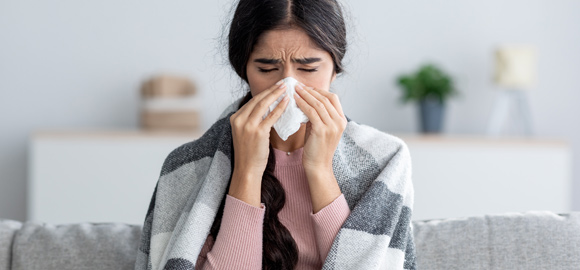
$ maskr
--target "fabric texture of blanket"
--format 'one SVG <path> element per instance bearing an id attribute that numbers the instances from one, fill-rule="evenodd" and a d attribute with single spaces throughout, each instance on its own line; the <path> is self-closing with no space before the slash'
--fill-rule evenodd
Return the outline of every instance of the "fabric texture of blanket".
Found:
<path id="1" fill-rule="evenodd" d="M 341 228 L 321 269 L 416 269 L 415 247 L 411 222 L 414 192 L 411 177 L 411 157 L 406 144 L 400 139 L 367 126 L 359 124 L 347 118 L 348 123 L 333 157 L 333 169 L 340 188 L 348 203 L 351 213 Z M 231 162 L 233 153 L 232 134 L 229 118 L 239 106 L 239 100 L 228 107 L 204 135 L 196 140 L 182 145 L 171 152 L 165 160 L 146 215 L 136 262 L 135 270 L 170 269 L 194 269 L 196 260 L 207 237 L 222 199 L 226 194 L 232 168 Z"/>

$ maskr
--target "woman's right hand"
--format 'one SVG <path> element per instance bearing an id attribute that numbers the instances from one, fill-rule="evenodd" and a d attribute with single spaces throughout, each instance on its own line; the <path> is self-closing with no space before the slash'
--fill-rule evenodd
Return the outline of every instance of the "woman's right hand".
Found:
<path id="1" fill-rule="evenodd" d="M 261 182 L 268 160 L 271 128 L 281 115 L 287 105 L 289 100 L 287 96 L 283 99 L 267 117 L 262 119 L 271 104 L 285 92 L 286 86 L 281 80 L 277 84 L 261 92 L 251 99 L 234 114 L 230 118 L 235 156 L 235 160 L 233 173 L 228 194 L 247 203 L 257 207 L 261 207 Z"/>

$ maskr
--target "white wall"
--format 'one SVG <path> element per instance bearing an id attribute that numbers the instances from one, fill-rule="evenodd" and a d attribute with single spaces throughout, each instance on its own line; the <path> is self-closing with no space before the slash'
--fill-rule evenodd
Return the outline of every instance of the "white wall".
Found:
<path id="1" fill-rule="evenodd" d="M 239 82 L 221 57 L 222 48 L 215 38 L 220 38 L 223 22 L 229 18 L 230 0 L 210 1 L 49 1 L 0 1 L 0 218 L 24 220 L 26 216 L 26 186 L 27 140 L 32 131 L 41 129 L 74 128 L 135 128 L 138 124 L 138 88 L 141 80 L 159 72 L 173 72 L 190 76 L 198 84 L 203 107 L 203 125 L 206 129 L 240 90 Z M 347 73 L 332 86 L 341 96 L 344 109 L 351 118 L 389 132 L 415 132 L 417 128 L 415 108 L 398 104 L 399 91 L 394 84 L 394 78 L 401 73 L 415 69 L 420 63 L 429 60 L 435 61 L 454 76 L 463 95 L 449 104 L 445 132 L 451 134 L 482 134 L 485 130 L 495 93 L 491 79 L 493 46 L 506 42 L 523 42 L 536 44 L 539 50 L 539 82 L 530 97 L 536 135 L 566 139 L 570 142 L 575 153 L 580 153 L 580 127 L 573 115 L 580 116 L 580 79 L 580 30 L 580 2 L 575 0 L 541 1 L 450 1 L 383 1 L 359 0 L 345 3 L 349 17 L 351 46 L 345 63 Z M 580 210 L 580 158 L 576 157 L 574 176 L 574 210 Z"/>

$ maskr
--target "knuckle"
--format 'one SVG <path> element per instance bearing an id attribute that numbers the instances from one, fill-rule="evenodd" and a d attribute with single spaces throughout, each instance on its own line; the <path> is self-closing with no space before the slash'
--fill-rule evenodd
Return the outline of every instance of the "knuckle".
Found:
<path id="1" fill-rule="evenodd" d="M 337 129 L 334 125 L 327 128 L 327 134 L 329 135 L 336 134 L 337 130 Z"/>
<path id="2" fill-rule="evenodd" d="M 263 121 L 270 119 L 274 117 L 278 114 L 278 110 L 273 110 L 272 112 L 268 113 L 269 114 L 265 116 L 262 120 Z"/>
<path id="3" fill-rule="evenodd" d="M 329 93 L 329 94 L 331 100 L 336 102 L 339 101 L 338 95 L 334 93 Z"/>
<path id="4" fill-rule="evenodd" d="M 322 109 L 326 107 L 325 106 L 323 102 L 317 101 L 315 104 L 317 107 Z"/>
<path id="5" fill-rule="evenodd" d="M 257 107 L 261 107 L 260 108 L 265 106 L 266 104 L 264 103 L 266 103 L 263 99 L 261 100 L 257 103 Z"/>
<path id="6" fill-rule="evenodd" d="M 239 117 L 233 117 L 235 118 L 230 118 L 230 122 L 232 126 L 237 127 L 239 126 L 240 122 Z"/>
<path id="7" fill-rule="evenodd" d="M 262 125 L 259 131 L 261 132 L 259 133 L 262 138 L 267 137 L 265 138 L 269 137 L 270 133 L 271 127 L 267 125 Z"/>
<path id="8" fill-rule="evenodd" d="M 325 132 L 325 135 L 328 137 L 332 137 L 332 135 L 334 135 L 336 133 L 333 127 L 329 128 L 327 128 Z"/>
<path id="9" fill-rule="evenodd" d="M 274 108 L 273 111 L 282 111 L 285 109 L 284 105 L 285 107 L 284 101 L 280 101 Z"/>
<path id="10" fill-rule="evenodd" d="M 242 126 L 242 130 L 246 133 L 251 133 L 253 129 L 250 125 L 247 124 Z"/>
<path id="11" fill-rule="evenodd" d="M 267 135 L 266 133 L 267 131 L 269 136 L 269 129 L 268 125 L 267 125 L 263 122 L 256 128 L 255 132 L 255 136 L 258 138 L 263 138 Z"/>

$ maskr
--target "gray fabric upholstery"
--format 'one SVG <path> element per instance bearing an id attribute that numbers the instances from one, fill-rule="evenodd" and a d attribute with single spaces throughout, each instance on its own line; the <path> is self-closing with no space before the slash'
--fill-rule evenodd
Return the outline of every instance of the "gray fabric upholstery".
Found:
<path id="1" fill-rule="evenodd" d="M 12 245 L 15 233 L 21 228 L 22 224 L 21 222 L 10 220 L 6 220 L 0 219 L 0 270 L 10 269 L 11 258 L 12 250 Z"/>
<path id="2" fill-rule="evenodd" d="M 439 269 L 443 270 L 462 269 L 483 269 L 487 270 L 518 269 L 534 270 L 553 269 L 563 270 L 572 269 L 580 269 L 580 212 L 561 214 L 535 211 L 530 212 L 418 221 L 413 221 L 413 228 L 417 257 L 417 268 L 421 270 Z M 133 225 L 117 223 L 86 223 L 55 225 L 27 222 L 23 224 L 17 221 L 7 220 L 0 220 L 0 270 L 69 269 L 133 269 L 136 257 L 141 229 L 141 225 Z M 9 267 L 12 253 L 12 268 Z"/>
<path id="3" fill-rule="evenodd" d="M 556 214 L 549 212 L 534 211 L 522 213 L 510 213 L 463 218 L 419 221 L 414 221 L 414 231 L 417 254 L 418 269 L 424 270 L 433 269 L 488 269 L 492 270 L 507 269 L 551 269 L 580 269 L 580 212 L 574 212 L 566 214 Z"/>
<path id="4" fill-rule="evenodd" d="M 32 222 L 25 222 L 14 238 L 12 268 L 13 270 L 58 269 L 92 269 L 133 269 L 135 262 L 141 229 L 141 226 L 118 223 L 84 223 L 55 225 Z"/>

